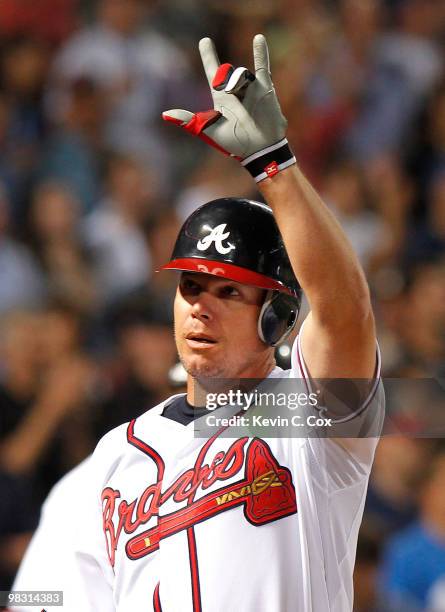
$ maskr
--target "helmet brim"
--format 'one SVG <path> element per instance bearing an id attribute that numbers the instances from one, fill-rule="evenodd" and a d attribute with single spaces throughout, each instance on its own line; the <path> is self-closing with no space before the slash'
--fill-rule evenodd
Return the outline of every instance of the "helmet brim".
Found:
<path id="1" fill-rule="evenodd" d="M 208 274 L 224 278 L 248 285 L 268 290 L 278 291 L 289 295 L 295 297 L 294 293 L 292 292 L 280 282 L 274 279 L 245 268 L 228 263 L 214 260 L 195 258 L 181 258 L 172 260 L 168 263 L 161 267 L 161 270 L 168 270 L 185 271 Z"/>

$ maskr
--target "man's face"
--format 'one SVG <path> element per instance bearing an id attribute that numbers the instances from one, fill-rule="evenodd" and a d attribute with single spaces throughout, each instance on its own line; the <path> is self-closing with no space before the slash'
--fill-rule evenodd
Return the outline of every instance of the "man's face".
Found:
<path id="1" fill-rule="evenodd" d="M 262 342 L 258 336 L 257 325 L 259 314 L 264 298 L 264 290 L 207 274 L 195 273 L 182 273 L 175 298 L 174 311 L 176 344 L 180 358 L 188 374 L 195 378 L 203 377 L 226 378 L 261 378 L 268 374 L 273 363 L 273 350 Z"/>

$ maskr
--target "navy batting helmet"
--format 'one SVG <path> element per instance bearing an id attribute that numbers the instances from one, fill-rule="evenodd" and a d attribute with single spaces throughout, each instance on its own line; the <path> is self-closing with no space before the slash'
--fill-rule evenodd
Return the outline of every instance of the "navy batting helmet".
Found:
<path id="1" fill-rule="evenodd" d="M 179 233 L 170 262 L 161 268 L 211 274 L 268 290 L 258 321 L 258 332 L 261 340 L 274 347 L 287 337 L 296 323 L 301 301 L 301 289 L 295 277 L 280 233 L 271 209 L 264 204 L 242 198 L 223 198 L 206 203 L 191 214 L 185 222 Z"/>

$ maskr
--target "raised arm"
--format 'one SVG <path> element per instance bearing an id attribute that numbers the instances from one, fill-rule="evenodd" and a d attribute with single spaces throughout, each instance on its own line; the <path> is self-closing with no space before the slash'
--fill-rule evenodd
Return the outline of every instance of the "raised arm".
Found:
<path id="1" fill-rule="evenodd" d="M 371 378 L 375 370 L 376 351 L 374 322 L 368 288 L 362 269 L 342 229 L 300 170 L 286 140 L 286 121 L 282 114 L 270 75 L 268 50 L 264 36 L 256 35 L 253 44 L 255 75 L 245 67 L 235 68 L 229 64 L 220 64 L 212 41 L 207 38 L 200 41 L 200 51 L 214 102 L 214 109 L 194 114 L 177 108 L 162 114 L 165 120 L 173 122 L 228 155 L 237 159 L 253 176 L 266 200 L 273 210 L 284 240 L 294 271 L 308 299 L 310 310 L 302 335 L 303 356 L 310 374 L 316 378 L 328 377 Z"/>
<path id="2" fill-rule="evenodd" d="M 295 273 L 309 302 L 310 310 L 302 336 L 302 348 L 308 371 L 316 378 L 346 377 L 351 378 L 372 378 L 375 369 L 376 351 L 374 323 L 368 286 L 359 262 L 341 227 L 295 164 L 274 177 L 259 183 L 260 190 L 273 210 L 287 249 Z"/>

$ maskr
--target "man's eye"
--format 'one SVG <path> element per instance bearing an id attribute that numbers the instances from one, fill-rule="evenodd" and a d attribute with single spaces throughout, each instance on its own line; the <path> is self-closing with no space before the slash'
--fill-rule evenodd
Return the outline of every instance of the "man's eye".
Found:
<path id="1" fill-rule="evenodd" d="M 239 290 L 232 286 L 226 286 L 222 288 L 222 294 L 225 296 L 229 296 L 231 297 L 238 296 L 240 295 Z"/>
<path id="2" fill-rule="evenodd" d="M 200 289 L 198 284 L 192 280 L 190 279 L 184 279 L 181 284 L 183 290 L 185 291 L 192 292 L 190 291 L 196 292 Z"/>

